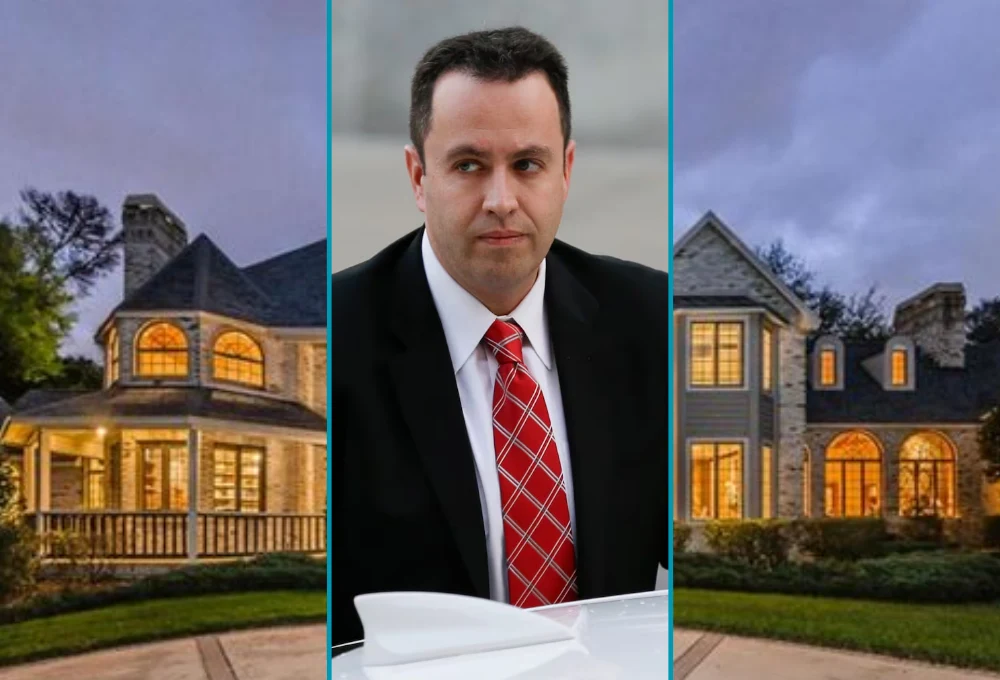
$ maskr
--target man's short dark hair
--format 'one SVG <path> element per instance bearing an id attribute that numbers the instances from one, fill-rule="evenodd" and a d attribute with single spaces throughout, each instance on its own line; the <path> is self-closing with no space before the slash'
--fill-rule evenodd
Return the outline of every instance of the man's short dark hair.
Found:
<path id="1" fill-rule="evenodd" d="M 559 107 L 565 149 L 569 142 L 571 130 L 571 118 L 567 67 L 561 54 L 547 39 L 521 26 L 472 32 L 442 40 L 427 51 L 417 65 L 411 84 L 410 128 L 411 140 L 424 164 L 424 142 L 431 126 L 433 92 L 438 79 L 445 74 L 454 71 L 466 73 L 477 79 L 489 82 L 514 82 L 534 72 L 543 72 L 555 93 Z"/>

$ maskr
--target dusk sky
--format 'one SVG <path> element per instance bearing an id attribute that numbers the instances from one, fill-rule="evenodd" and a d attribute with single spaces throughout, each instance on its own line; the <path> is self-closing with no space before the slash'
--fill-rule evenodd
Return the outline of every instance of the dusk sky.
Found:
<path id="1" fill-rule="evenodd" d="M 186 223 L 190 240 L 204 231 L 241 266 L 326 237 L 326 1 L 318 0 L 256 2 L 226 1 L 88 0 L 84 2 L 2 2 L 0 10 L 0 215 L 11 216 L 20 205 L 18 192 L 28 184 L 46 191 L 72 190 L 95 195 L 119 221 L 122 201 L 128 193 L 155 192 Z M 66 350 L 94 355 L 92 333 L 122 295 L 121 269 L 106 277 L 79 309 L 80 319 Z"/>
<path id="2" fill-rule="evenodd" d="M 1000 233 L 1000 3 L 994 0 L 841 2 L 676 0 L 674 42 L 675 238 L 710 208 L 751 245 L 765 244 L 778 237 L 810 263 L 822 279 L 849 293 L 877 283 L 887 296 L 887 312 L 900 300 L 937 281 L 964 281 L 970 303 L 1000 294 L 1000 271 L 996 263 Z"/>

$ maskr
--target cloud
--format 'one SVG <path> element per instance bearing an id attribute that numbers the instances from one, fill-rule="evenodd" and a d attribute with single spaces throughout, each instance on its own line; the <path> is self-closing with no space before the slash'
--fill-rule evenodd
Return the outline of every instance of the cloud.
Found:
<path id="1" fill-rule="evenodd" d="M 992 249 L 1000 229 L 1000 193 L 995 189 L 1000 163 L 1000 90 L 995 83 L 1000 55 L 993 47 L 1000 36 L 1000 4 L 986 0 L 970 0 L 959 3 L 880 2 L 876 3 L 733 3 L 722 0 L 677 0 L 675 146 L 677 234 L 705 209 L 714 209 L 747 240 L 758 245 L 780 236 L 811 262 L 824 279 L 845 290 L 857 290 L 877 281 L 893 303 L 938 280 L 964 281 L 972 299 L 1000 294 L 1000 281 L 992 263 L 981 257 Z"/>

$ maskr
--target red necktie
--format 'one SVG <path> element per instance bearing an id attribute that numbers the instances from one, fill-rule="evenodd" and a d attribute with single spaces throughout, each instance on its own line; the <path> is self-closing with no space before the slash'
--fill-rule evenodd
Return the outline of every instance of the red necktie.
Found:
<path id="1" fill-rule="evenodd" d="M 499 365 L 494 385 L 493 408 L 493 429 L 503 515 L 510 603 L 520 607 L 533 607 L 575 600 L 577 596 L 574 544 L 563 474 L 543 393 L 524 365 L 522 357 L 523 331 L 514 323 L 496 319 L 485 335 L 487 345 L 497 358 Z"/>

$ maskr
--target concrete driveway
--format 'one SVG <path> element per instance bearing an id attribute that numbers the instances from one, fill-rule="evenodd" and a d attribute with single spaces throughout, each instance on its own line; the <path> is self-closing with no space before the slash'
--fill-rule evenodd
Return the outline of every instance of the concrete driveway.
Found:
<path id="1" fill-rule="evenodd" d="M 675 680 L 781 680 L 949 680 L 1000 679 L 1000 675 L 990 674 L 901 660 L 888 657 L 825 649 L 808 646 L 682 630 L 674 630 L 674 676 Z"/>

